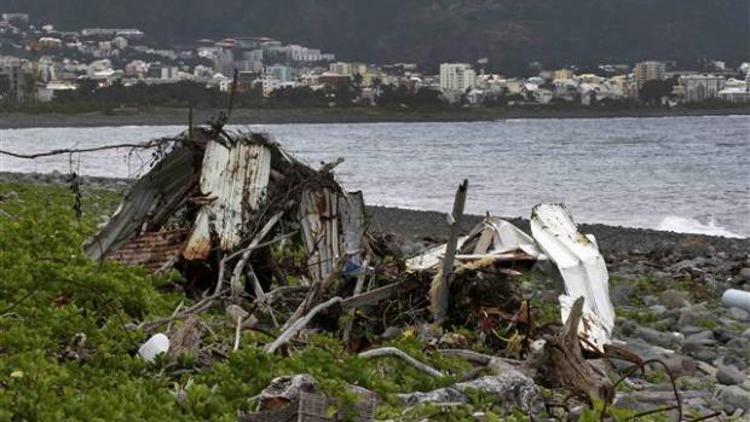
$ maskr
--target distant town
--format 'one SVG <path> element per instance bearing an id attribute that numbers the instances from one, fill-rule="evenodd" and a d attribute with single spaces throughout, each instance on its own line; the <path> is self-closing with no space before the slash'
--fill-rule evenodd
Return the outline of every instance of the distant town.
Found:
<path id="1" fill-rule="evenodd" d="M 1 13 L 0 21 L 0 108 L 11 109 L 75 99 L 81 101 L 91 95 L 123 102 L 123 96 L 109 95 L 107 90 L 147 87 L 152 90 L 191 86 L 200 88 L 201 94 L 238 92 L 254 96 L 258 103 L 278 101 L 296 105 L 359 106 L 426 104 L 481 106 L 569 105 L 580 107 L 631 105 L 651 105 L 666 107 L 694 104 L 722 104 L 728 106 L 750 104 L 750 63 L 728 64 L 720 60 L 707 60 L 695 69 L 681 69 L 670 63 L 657 59 L 631 64 L 602 64 L 592 68 L 569 67 L 546 69 L 539 63 L 530 63 L 528 75 L 509 76 L 486 71 L 487 59 L 480 58 L 474 63 L 442 63 L 437 74 L 424 73 L 415 63 L 380 64 L 338 61 L 334 55 L 313 47 L 291 44 L 265 37 L 231 37 L 219 40 L 200 39 L 189 45 L 161 45 L 151 42 L 144 32 L 135 28 L 84 28 L 74 31 L 59 31 L 51 24 L 35 25 L 32 16 L 20 13 Z"/>

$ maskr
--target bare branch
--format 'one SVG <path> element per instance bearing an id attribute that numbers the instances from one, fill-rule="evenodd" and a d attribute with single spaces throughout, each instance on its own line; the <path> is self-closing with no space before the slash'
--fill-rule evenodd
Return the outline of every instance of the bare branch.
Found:
<path id="1" fill-rule="evenodd" d="M 342 298 L 337 296 L 325 302 L 320 304 L 314 308 L 303 318 L 297 320 L 273 342 L 265 347 L 265 352 L 270 353 L 274 353 L 281 346 L 287 342 L 306 326 L 318 313 L 332 306 L 341 302 Z"/>
<path id="2" fill-rule="evenodd" d="M 98 147 L 75 149 L 60 149 L 44 152 L 32 154 L 24 154 L 0 149 L 0 155 L 6 155 L 23 159 L 34 159 L 42 157 L 75 153 L 84 153 L 115 149 L 127 148 L 142 149 L 147 149 L 157 147 L 166 144 L 180 141 L 179 139 L 171 138 L 162 138 L 141 143 L 128 143 L 107 145 Z"/>
<path id="3" fill-rule="evenodd" d="M 444 377 L 444 374 L 436 369 L 420 362 L 397 348 L 391 347 L 383 347 L 385 348 L 374 349 L 361 353 L 357 356 L 366 359 L 385 357 L 398 357 L 417 369 L 433 377 Z"/>

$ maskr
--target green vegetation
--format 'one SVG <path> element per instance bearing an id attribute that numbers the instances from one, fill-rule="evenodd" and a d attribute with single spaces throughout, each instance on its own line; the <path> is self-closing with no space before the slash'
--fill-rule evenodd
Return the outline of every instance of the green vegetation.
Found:
<path id="1" fill-rule="evenodd" d="M 357 399 L 344 388 L 348 382 L 376 391 L 383 400 L 378 414 L 397 416 L 402 414 L 394 394 L 438 388 L 456 381 L 453 377 L 436 380 L 391 357 L 370 362 L 346 352 L 339 341 L 326 336 L 309 337 L 306 347 L 285 358 L 264 353 L 260 346 L 270 338 L 261 334 L 244 334 L 242 349 L 226 358 L 217 358 L 208 363 L 187 355 L 174 362 L 159 358 L 154 364 L 146 364 L 134 354 L 147 335 L 142 331 L 125 329 L 128 325 L 169 315 L 182 300 L 189 305 L 192 300 L 173 287 L 181 281 L 174 275 L 153 277 L 140 270 L 109 263 L 92 263 L 81 253 L 80 244 L 93 232 L 102 215 L 108 214 L 117 200 L 115 195 L 103 191 L 84 192 L 82 220 L 77 221 L 72 207 L 74 195 L 63 188 L 0 184 L 0 420 L 235 420 L 238 411 L 254 410 L 253 398 L 276 376 L 308 372 L 319 381 L 324 392 L 340 398 L 343 407 Z M 389 344 L 437 368 L 458 376 L 470 368 L 466 362 L 423 352 L 423 346 L 410 332 Z M 231 342 L 233 329 L 219 310 L 204 317 L 213 330 L 211 342 Z M 491 402 L 475 395 L 471 403 L 440 414 L 448 420 L 457 420 L 473 411 L 494 411 Z M 409 410 L 408 419 L 436 410 L 427 406 Z M 82 348 L 73 340 L 82 338 L 80 332 L 87 338 Z"/>

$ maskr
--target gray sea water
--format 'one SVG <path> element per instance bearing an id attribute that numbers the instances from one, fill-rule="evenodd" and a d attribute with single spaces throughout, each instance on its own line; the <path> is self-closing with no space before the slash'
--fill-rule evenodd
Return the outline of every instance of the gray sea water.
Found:
<path id="1" fill-rule="evenodd" d="M 367 203 L 422 209 L 449 211 L 457 185 L 466 177 L 470 182 L 467 212 L 528 217 L 533 206 L 541 202 L 566 202 L 577 221 L 729 236 L 750 237 L 750 116 L 695 117 L 576 119 L 517 119 L 489 122 L 453 123 L 288 124 L 233 127 L 270 132 L 286 148 L 313 166 L 343 157 L 345 161 L 336 171 L 348 190 L 364 190 Z M 185 127 L 159 127 L 51 128 L 0 130 L 0 148 L 28 153 L 68 147 L 85 147 L 127 142 L 137 142 L 178 133 Z M 29 161 L 0 156 L 0 171 L 68 172 L 72 167 L 82 174 L 116 177 L 137 177 L 149 159 L 148 153 L 129 155 L 126 149 L 98 153 L 55 157 Z"/>

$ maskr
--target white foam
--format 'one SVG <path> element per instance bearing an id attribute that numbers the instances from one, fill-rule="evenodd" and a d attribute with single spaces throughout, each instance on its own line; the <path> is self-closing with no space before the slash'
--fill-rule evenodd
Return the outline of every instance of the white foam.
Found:
<path id="1" fill-rule="evenodd" d="M 744 237 L 727 229 L 719 225 L 713 217 L 705 223 L 692 218 L 677 216 L 668 216 L 663 218 L 656 228 L 657 230 L 684 233 L 698 234 L 716 236 L 721 236 L 731 238 L 742 238 Z"/>

